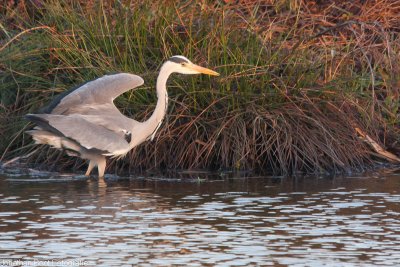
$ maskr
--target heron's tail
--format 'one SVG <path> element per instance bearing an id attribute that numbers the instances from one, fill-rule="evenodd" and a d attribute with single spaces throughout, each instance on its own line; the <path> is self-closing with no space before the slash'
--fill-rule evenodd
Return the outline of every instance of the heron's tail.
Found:
<path id="1" fill-rule="evenodd" d="M 32 130 L 26 131 L 26 133 L 30 134 L 37 145 L 38 144 L 48 144 L 56 148 L 61 149 L 62 147 L 61 141 L 61 137 L 57 136 L 50 132 L 46 131 L 39 127 L 36 127 Z"/>
<path id="2" fill-rule="evenodd" d="M 80 147 L 74 142 L 73 141 L 61 136 L 55 135 L 54 133 L 44 130 L 38 126 L 33 129 L 25 132 L 31 135 L 36 144 L 46 144 L 51 146 L 57 149 L 65 149 L 68 154 L 74 156 L 78 154 L 74 151 L 78 152 L 80 151 Z"/>

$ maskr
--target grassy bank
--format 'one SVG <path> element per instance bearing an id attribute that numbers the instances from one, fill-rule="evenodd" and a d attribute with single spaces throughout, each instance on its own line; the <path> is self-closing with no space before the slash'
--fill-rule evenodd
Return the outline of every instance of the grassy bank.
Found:
<path id="1" fill-rule="evenodd" d="M 229 4 L 233 1 L 158 1 L 151 3 L 147 1 L 37 1 L 11 3 L 1 9 L 0 50 L 0 94 L 1 98 L 0 113 L 0 153 L 3 160 L 36 150 L 27 162 L 50 166 L 56 162 L 58 168 L 81 168 L 82 162 L 78 159 L 71 159 L 56 151 L 45 147 L 38 149 L 24 132 L 29 126 L 22 116 L 48 103 L 52 97 L 74 85 L 110 72 L 129 72 L 138 74 L 146 80 L 144 86 L 117 99 L 116 103 L 124 113 L 138 120 L 146 119 L 156 104 L 155 81 L 159 67 L 170 55 L 183 54 L 194 62 L 214 69 L 222 74 L 219 78 L 173 76 L 169 83 L 170 102 L 167 117 L 155 139 L 137 148 L 124 159 L 108 166 L 116 171 L 134 171 L 146 169 L 175 169 L 198 168 L 225 169 L 252 169 L 287 174 L 300 171 L 315 172 L 361 170 L 383 160 L 357 133 L 356 127 L 387 150 L 396 153 L 400 151 L 399 106 L 399 58 L 400 4 L 395 1 L 334 1 L 324 4 L 298 0 L 242 1 L 238 4 Z"/>

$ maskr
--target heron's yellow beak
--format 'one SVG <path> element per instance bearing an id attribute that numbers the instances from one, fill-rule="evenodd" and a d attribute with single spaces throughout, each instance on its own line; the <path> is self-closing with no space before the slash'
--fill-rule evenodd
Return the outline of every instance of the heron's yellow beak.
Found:
<path id="1" fill-rule="evenodd" d="M 205 68 L 197 65 L 195 64 L 189 64 L 191 65 L 187 65 L 187 67 L 200 73 L 205 74 L 216 76 L 219 76 L 220 74 L 210 69 Z"/>

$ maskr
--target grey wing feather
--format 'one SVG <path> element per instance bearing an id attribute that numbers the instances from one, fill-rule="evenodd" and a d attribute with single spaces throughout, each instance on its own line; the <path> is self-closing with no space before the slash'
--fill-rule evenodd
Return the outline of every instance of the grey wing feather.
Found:
<path id="1" fill-rule="evenodd" d="M 134 126 L 138 122 L 125 116 L 116 108 L 114 104 L 103 104 L 99 105 L 82 105 L 71 108 L 68 113 L 71 114 L 77 114 L 82 115 L 81 117 L 94 124 L 97 124 L 116 132 L 126 132 L 132 130 Z"/>
<path id="2" fill-rule="evenodd" d="M 82 110 L 93 105 L 106 104 L 112 104 L 114 99 L 123 93 L 129 90 L 137 87 L 143 84 L 144 80 L 139 76 L 127 73 L 117 73 L 119 74 L 107 75 L 86 83 L 70 92 L 61 98 L 58 98 L 45 109 L 45 113 L 60 114 L 72 114 L 71 110 L 79 108 Z"/>
<path id="3" fill-rule="evenodd" d="M 69 115 L 69 116 L 45 114 L 35 114 L 34 116 L 46 120 L 50 126 L 54 128 L 66 137 L 75 141 L 88 150 L 94 149 L 103 151 L 103 154 L 117 154 L 128 149 L 129 145 L 125 139 L 123 133 L 119 134 L 102 126 L 91 123 L 79 115 Z"/>

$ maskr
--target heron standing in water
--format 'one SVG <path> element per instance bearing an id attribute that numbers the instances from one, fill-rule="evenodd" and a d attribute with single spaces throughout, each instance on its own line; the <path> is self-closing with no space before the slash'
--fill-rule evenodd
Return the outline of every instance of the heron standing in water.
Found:
<path id="1" fill-rule="evenodd" d="M 198 66 L 183 56 L 173 56 L 162 65 L 157 81 L 156 86 L 158 100 L 154 111 L 148 120 L 141 122 L 136 121 L 125 116 L 117 109 L 113 102 L 116 97 L 129 90 L 142 85 L 144 81 L 141 77 L 127 73 L 121 73 L 105 76 L 89 82 L 56 97 L 50 105 L 43 109 L 41 114 L 27 114 L 26 118 L 38 125 L 28 132 L 37 144 L 47 144 L 55 148 L 65 150 L 68 155 L 81 157 L 90 161 L 85 175 L 89 176 L 93 168 L 97 165 L 99 178 L 103 178 L 106 166 L 106 156 L 117 157 L 122 157 L 133 148 L 147 140 L 152 140 L 160 126 L 166 113 L 168 98 L 166 85 L 168 77 L 173 73 L 219 75 L 217 72 Z"/>

